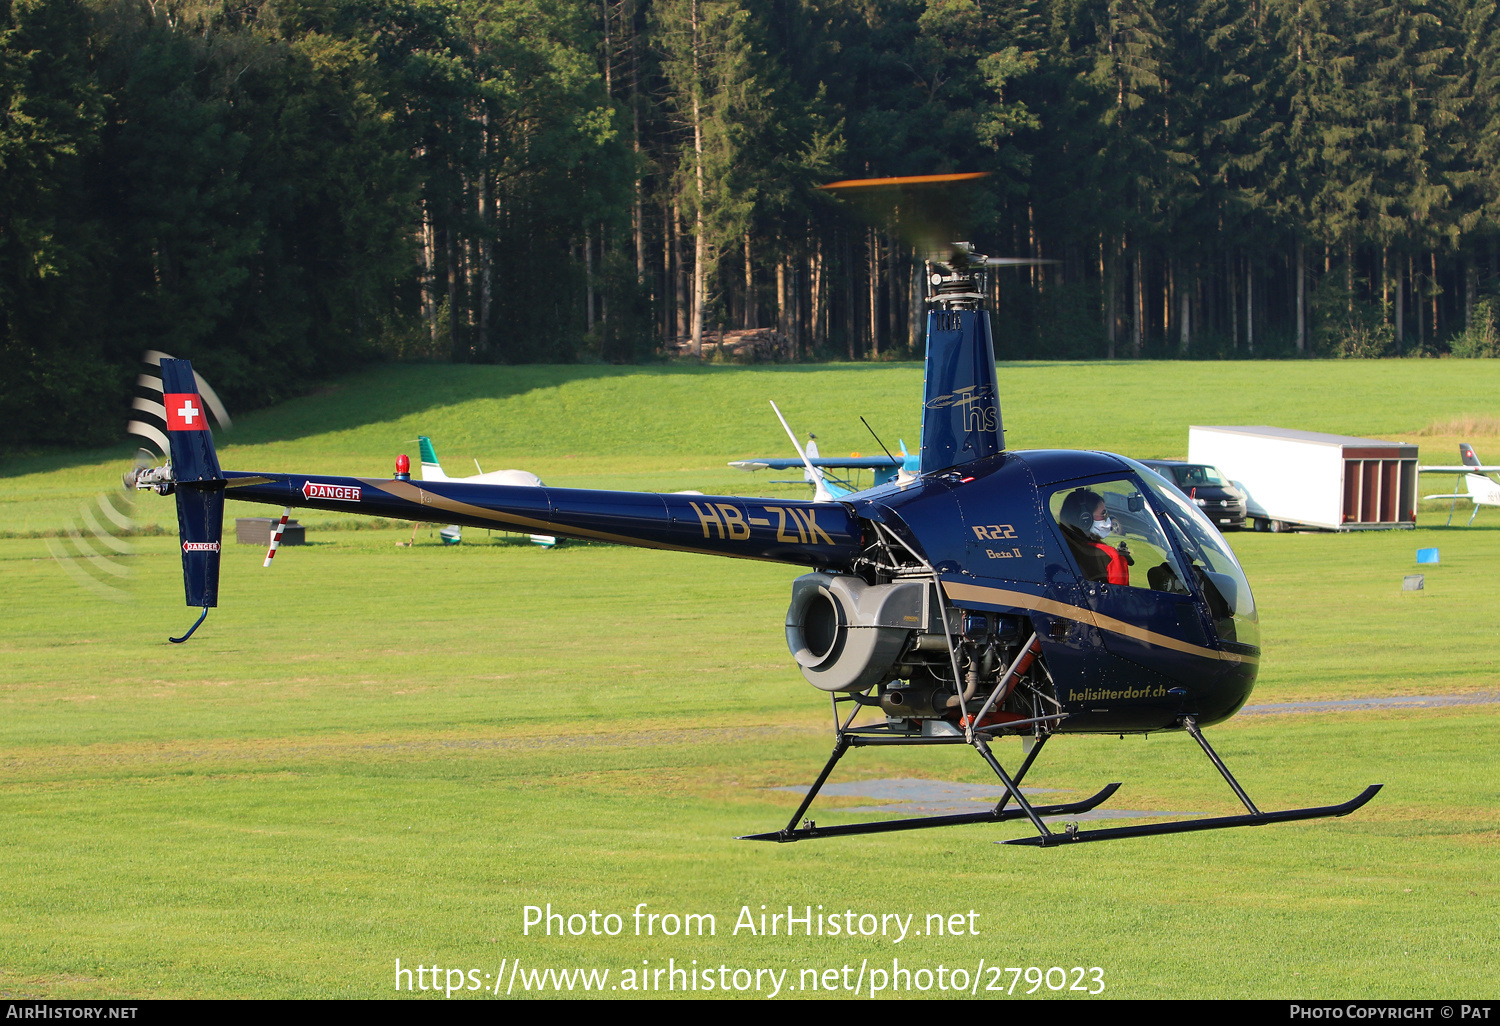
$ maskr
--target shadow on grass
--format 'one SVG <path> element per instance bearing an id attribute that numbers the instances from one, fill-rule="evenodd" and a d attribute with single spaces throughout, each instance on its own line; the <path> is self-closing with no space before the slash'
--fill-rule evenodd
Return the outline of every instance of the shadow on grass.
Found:
<path id="1" fill-rule="evenodd" d="M 845 363 L 744 365 L 686 362 L 663 365 L 629 366 L 603 365 L 493 365 L 389 364 L 367 369 L 334 381 L 308 394 L 237 418 L 233 430 L 214 432 L 217 446 L 274 444 L 381 423 L 475 400 L 503 399 L 587 380 L 639 376 L 680 377 L 737 375 L 745 372 L 804 375 L 833 371 L 876 372 L 921 366 L 909 363 Z M 43 449 L 0 455 L 0 478 L 47 473 L 74 467 L 110 462 L 129 463 L 139 443 L 123 440 L 117 446 L 89 449 Z M 130 412 L 122 410 L 118 415 L 122 433 Z"/>

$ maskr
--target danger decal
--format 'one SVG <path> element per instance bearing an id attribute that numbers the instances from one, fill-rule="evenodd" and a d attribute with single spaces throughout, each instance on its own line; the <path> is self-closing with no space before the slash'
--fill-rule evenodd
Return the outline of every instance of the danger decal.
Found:
<path id="1" fill-rule="evenodd" d="M 306 481 L 302 489 L 305 499 L 324 499 L 346 501 L 359 501 L 361 497 L 361 488 L 357 486 L 335 485 Z"/>
<path id="2" fill-rule="evenodd" d="M 216 541 L 198 542 L 187 541 L 182 543 L 182 548 L 184 552 L 218 552 L 220 549 L 220 543 Z"/>

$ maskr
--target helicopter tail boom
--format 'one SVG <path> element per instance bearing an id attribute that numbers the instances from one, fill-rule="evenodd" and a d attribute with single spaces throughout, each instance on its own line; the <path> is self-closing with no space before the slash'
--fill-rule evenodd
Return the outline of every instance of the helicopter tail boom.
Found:
<path id="1" fill-rule="evenodd" d="M 416 521 L 605 541 L 613 543 L 812 566 L 847 566 L 863 548 L 861 521 L 841 503 L 676 494 L 473 484 L 458 480 L 414 482 L 407 480 L 229 472 L 225 483 L 228 496 L 241 500 Z"/>

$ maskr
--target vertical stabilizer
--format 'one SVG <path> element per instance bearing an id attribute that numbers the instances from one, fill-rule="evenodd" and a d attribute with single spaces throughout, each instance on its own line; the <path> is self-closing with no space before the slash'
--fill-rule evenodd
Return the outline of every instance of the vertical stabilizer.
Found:
<path id="1" fill-rule="evenodd" d="M 189 360 L 161 359 L 165 416 L 177 507 L 183 567 L 186 605 L 205 608 L 216 607 L 221 552 L 224 482 L 209 429 L 207 405 L 200 394 Z"/>
<path id="2" fill-rule="evenodd" d="M 936 310 L 929 312 L 920 463 L 921 473 L 926 474 L 965 464 L 1002 452 L 1004 446 L 989 314 L 983 310 Z"/>
<path id="3" fill-rule="evenodd" d="M 1459 444 L 1459 451 L 1463 464 L 1469 466 L 1480 466 L 1481 464 L 1471 445 L 1465 442 Z"/>
<path id="4" fill-rule="evenodd" d="M 418 439 L 422 471 L 422 481 L 443 481 L 449 479 L 441 467 L 430 439 L 426 436 L 419 436 Z"/>

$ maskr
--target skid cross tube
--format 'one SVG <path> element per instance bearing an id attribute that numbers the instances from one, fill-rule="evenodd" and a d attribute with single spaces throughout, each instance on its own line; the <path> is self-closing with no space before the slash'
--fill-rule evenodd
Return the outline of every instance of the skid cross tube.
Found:
<path id="1" fill-rule="evenodd" d="M 1027 818 L 1047 836 L 1052 836 L 1039 817 L 1077 815 L 1091 811 L 1114 794 L 1121 784 L 1111 783 L 1089 798 L 1077 802 L 1033 807 L 1020 792 L 1020 783 L 1038 755 L 1047 737 L 1043 735 L 1027 756 L 1014 779 L 1007 775 L 982 738 L 976 738 L 973 745 L 999 777 L 1006 791 L 995 807 L 986 811 L 819 827 L 811 821 L 797 827 L 836 765 L 851 747 L 903 744 L 964 743 L 962 738 L 924 738 L 872 737 L 840 732 L 832 754 L 785 828 L 779 831 L 743 836 L 737 839 L 783 842 L 825 837 L 931 828 L 941 826 L 999 822 Z M 1013 795 L 1019 807 L 1012 809 L 1004 808 Z"/>
<path id="2" fill-rule="evenodd" d="M 1371 785 L 1353 799 L 1338 805 L 1269 812 L 1259 810 L 1202 734 L 1194 716 L 1184 716 L 1180 724 L 1196 741 L 1230 786 L 1247 810 L 1247 814 L 1085 831 L 1071 830 L 1061 834 L 1042 832 L 1040 836 L 1013 839 L 999 843 L 1039 846 L 1043 847 L 1062 844 L 1221 829 L 1309 819 L 1346 816 L 1364 806 L 1382 789 L 1382 784 Z"/>

